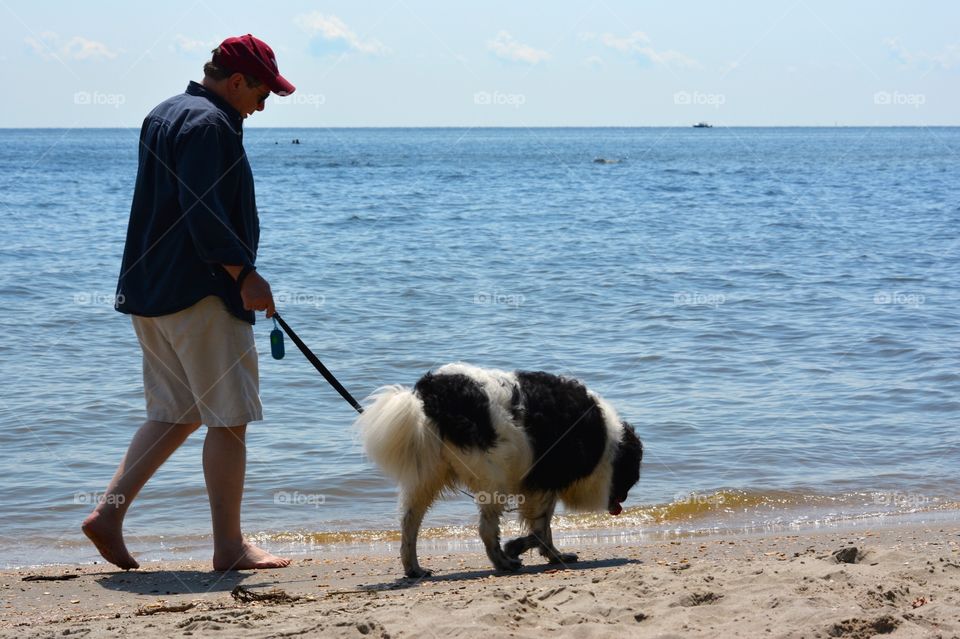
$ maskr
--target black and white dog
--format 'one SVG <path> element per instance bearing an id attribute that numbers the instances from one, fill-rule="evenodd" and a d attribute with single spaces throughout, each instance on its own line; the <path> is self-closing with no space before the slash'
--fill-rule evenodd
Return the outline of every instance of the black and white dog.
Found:
<path id="1" fill-rule="evenodd" d="M 401 559 L 406 575 L 413 578 L 431 574 L 418 564 L 416 545 L 418 532 L 427 509 L 443 491 L 464 487 L 476 493 L 480 514 L 479 533 L 494 568 L 514 571 L 521 567 L 520 554 L 535 547 L 552 563 L 576 562 L 576 555 L 559 552 L 553 544 L 550 524 L 557 500 L 572 510 L 607 510 L 614 516 L 621 512 L 628 490 L 639 480 L 642 446 L 632 426 L 621 420 L 611 406 L 576 380 L 541 372 L 508 372 L 455 363 L 422 376 L 413 389 L 395 385 L 379 389 L 356 423 L 368 456 L 400 484 L 402 528 Z M 499 522 L 507 496 L 515 497 L 526 535 L 500 546 Z"/>

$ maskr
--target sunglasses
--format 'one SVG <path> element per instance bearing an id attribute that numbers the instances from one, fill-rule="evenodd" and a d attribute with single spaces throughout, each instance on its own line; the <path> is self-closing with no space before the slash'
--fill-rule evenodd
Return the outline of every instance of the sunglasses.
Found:
<path id="1" fill-rule="evenodd" d="M 268 97 L 269 97 L 271 92 L 269 91 L 262 95 L 258 98 L 258 103 L 263 104 Z"/>

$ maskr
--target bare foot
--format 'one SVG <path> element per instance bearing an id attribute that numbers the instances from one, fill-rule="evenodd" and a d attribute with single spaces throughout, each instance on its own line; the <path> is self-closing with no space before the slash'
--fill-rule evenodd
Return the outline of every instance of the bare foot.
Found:
<path id="1" fill-rule="evenodd" d="M 213 559 L 213 566 L 215 571 L 224 571 L 250 569 L 279 568 L 290 565 L 291 559 L 279 557 L 244 541 L 240 548 L 236 551 L 220 552 L 215 551 Z"/>
<path id="2" fill-rule="evenodd" d="M 122 523 L 118 525 L 108 520 L 108 518 L 95 511 L 88 516 L 84 521 L 81 528 L 84 533 L 94 544 L 104 559 L 113 564 L 125 570 L 139 568 L 139 564 L 128 551 L 125 545 L 122 534 Z"/>

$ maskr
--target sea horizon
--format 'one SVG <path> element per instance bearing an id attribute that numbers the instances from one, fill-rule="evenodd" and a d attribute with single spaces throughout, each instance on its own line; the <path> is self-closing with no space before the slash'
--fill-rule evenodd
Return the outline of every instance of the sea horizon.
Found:
<path id="1" fill-rule="evenodd" d="M 462 125 L 407 125 L 333 126 L 320 125 L 304 126 L 263 126 L 244 122 L 245 129 L 284 130 L 298 129 L 361 130 L 440 130 L 457 129 L 500 130 L 539 130 L 592 129 L 602 130 L 615 129 L 680 129 L 695 128 L 696 123 L 668 125 L 567 125 L 545 126 L 514 126 Z M 922 125 L 910 124 L 874 125 L 866 124 L 804 125 L 800 124 L 780 125 L 728 125 L 711 123 L 707 128 L 718 129 L 940 129 L 959 128 L 960 124 L 926 124 Z M 0 131 L 35 130 L 116 130 L 139 129 L 141 124 L 133 123 L 129 125 L 115 126 L 37 126 L 0 127 Z"/>

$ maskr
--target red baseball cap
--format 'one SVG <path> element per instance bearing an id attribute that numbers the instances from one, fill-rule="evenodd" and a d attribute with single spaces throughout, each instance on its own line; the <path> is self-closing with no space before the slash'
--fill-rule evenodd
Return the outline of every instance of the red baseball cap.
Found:
<path id="1" fill-rule="evenodd" d="M 219 53 L 214 56 L 213 63 L 233 72 L 238 72 L 253 76 L 268 86 L 272 92 L 282 96 L 291 95 L 295 90 L 295 86 L 280 75 L 273 50 L 265 43 L 248 33 L 242 36 L 226 38 L 219 46 Z"/>

